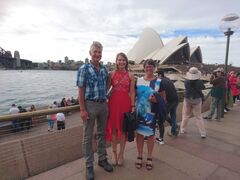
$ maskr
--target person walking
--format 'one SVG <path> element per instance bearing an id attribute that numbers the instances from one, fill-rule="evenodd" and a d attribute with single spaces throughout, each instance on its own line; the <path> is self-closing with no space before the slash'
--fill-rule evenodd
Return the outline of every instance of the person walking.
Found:
<path id="1" fill-rule="evenodd" d="M 206 88 L 205 87 L 203 83 L 200 79 L 201 75 L 201 72 L 195 67 L 191 67 L 187 73 L 186 74 L 186 79 L 184 83 L 185 87 L 185 95 L 183 103 L 182 118 L 181 126 L 180 129 L 180 133 L 184 134 L 185 133 L 187 132 L 187 126 L 188 122 L 192 115 L 193 113 L 195 120 L 196 118 L 198 128 L 201 136 L 201 138 L 206 138 L 206 132 L 201 112 L 202 110 L 202 103 L 203 95 L 202 90 Z"/>
<path id="2" fill-rule="evenodd" d="M 171 131 L 167 133 L 171 136 L 178 136 L 179 131 L 180 127 L 177 123 L 176 116 L 176 112 L 178 105 L 178 97 L 176 89 L 172 81 L 164 75 L 164 71 L 160 70 L 158 73 L 159 78 L 162 80 L 161 83 L 163 85 L 164 89 L 164 93 L 163 93 L 165 97 L 166 103 L 167 116 L 166 117 L 167 122 L 169 123 L 171 127 Z"/>
<path id="3" fill-rule="evenodd" d="M 155 68 L 156 67 L 155 62 L 151 59 L 144 61 L 144 70 L 145 74 L 144 77 L 138 78 L 136 85 L 137 89 L 136 94 L 137 94 L 136 99 L 136 108 L 137 120 L 136 139 L 137 149 L 138 153 L 137 158 L 135 165 L 138 169 L 142 168 L 143 153 L 144 141 L 144 137 L 147 137 L 147 158 L 146 169 L 151 171 L 153 167 L 152 158 L 152 154 L 154 146 L 155 134 L 156 119 L 162 120 L 166 119 L 164 118 L 160 119 L 160 114 L 162 107 L 159 100 L 164 100 L 160 98 L 160 86 L 161 80 L 157 78 L 154 74 Z"/>
<path id="4" fill-rule="evenodd" d="M 211 120 L 213 115 L 214 115 L 215 111 L 217 112 L 215 119 L 218 121 L 220 121 L 222 108 L 225 108 L 223 107 L 222 107 L 225 96 L 226 90 L 226 81 L 224 76 L 224 72 L 223 68 L 217 68 L 214 72 L 210 79 L 210 82 L 213 86 L 211 90 L 211 95 L 212 99 L 210 107 L 210 110 L 208 116 L 204 117 L 204 119 Z"/>
<path id="5" fill-rule="evenodd" d="M 32 104 L 30 107 L 30 108 L 29 112 L 33 112 L 37 110 L 35 106 L 35 105 Z M 33 123 L 35 119 L 35 117 L 32 117 L 30 123 L 30 129 L 33 125 Z"/>
<path id="6" fill-rule="evenodd" d="M 109 115 L 106 132 L 107 141 L 112 143 L 112 165 L 119 165 L 119 166 L 123 165 L 124 157 L 124 152 L 127 139 L 126 134 L 122 131 L 123 127 L 124 113 L 129 112 L 135 112 L 135 83 L 133 74 L 128 72 L 128 60 L 127 56 L 123 53 L 118 53 L 116 57 L 116 70 L 109 74 L 109 86 L 112 87 L 112 94 L 109 99 L 108 105 L 109 111 Z M 117 150 L 117 144 L 120 139 L 120 149 L 118 154 Z"/>
<path id="7" fill-rule="evenodd" d="M 86 63 L 79 68 L 77 75 L 77 82 L 79 98 L 80 110 L 80 116 L 82 120 L 84 125 L 83 144 L 83 151 L 86 162 L 86 180 L 94 179 L 94 170 L 93 166 L 94 158 L 94 154 L 92 145 L 92 141 L 95 121 L 97 121 L 97 136 L 96 134 L 97 141 L 98 165 L 108 172 L 113 171 L 113 167 L 108 163 L 106 155 L 107 155 L 106 148 L 106 126 L 108 115 L 108 110 L 106 93 L 108 74 L 107 68 L 100 63 L 102 55 L 102 51 L 103 47 L 100 42 L 94 41 L 91 46 L 89 53 L 91 57 L 90 63 Z"/>
<path id="8" fill-rule="evenodd" d="M 56 118 L 56 114 L 49 114 L 45 116 L 47 117 L 46 118 L 48 122 L 48 132 L 50 132 L 54 130 L 54 120 L 55 122 L 54 117 Z M 52 105 L 49 105 L 48 110 L 49 108 L 49 110 L 53 108 Z"/>

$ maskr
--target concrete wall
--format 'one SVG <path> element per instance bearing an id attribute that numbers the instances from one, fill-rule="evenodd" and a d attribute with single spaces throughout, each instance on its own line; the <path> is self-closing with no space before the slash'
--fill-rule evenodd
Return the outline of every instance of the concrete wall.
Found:
<path id="1" fill-rule="evenodd" d="M 81 125 L 76 127 L 70 128 L 63 131 L 58 131 L 28 138 L 23 139 L 18 141 L 13 141 L 5 143 L 0 143 L 0 179 L 8 180 L 9 179 L 13 180 L 16 179 L 24 179 L 27 177 L 32 176 L 56 167 L 77 159 L 82 157 L 82 135 L 83 129 Z"/>
<path id="2" fill-rule="evenodd" d="M 24 179 L 29 176 L 28 175 L 26 164 L 26 163 L 22 149 L 22 146 L 20 141 L 11 141 L 13 142 L 1 143 L 0 146 L 0 179 L 8 180 L 19 179 Z"/>
<path id="3" fill-rule="evenodd" d="M 29 175 L 32 176 L 53 168 L 82 157 L 82 127 L 78 126 L 76 127 L 70 128 L 63 131 L 59 131 L 29 138 L 23 140 L 23 144 L 28 167 L 29 167 Z"/>

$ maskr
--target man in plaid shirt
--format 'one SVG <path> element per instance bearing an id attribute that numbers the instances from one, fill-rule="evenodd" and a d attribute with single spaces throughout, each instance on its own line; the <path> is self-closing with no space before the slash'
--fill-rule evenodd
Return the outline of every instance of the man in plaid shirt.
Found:
<path id="1" fill-rule="evenodd" d="M 95 120 L 97 120 L 97 127 L 98 157 L 98 165 L 104 168 L 105 171 L 112 172 L 113 168 L 108 162 L 106 156 L 107 155 L 106 148 L 106 140 L 105 136 L 106 130 L 106 125 L 108 114 L 108 109 L 106 101 L 107 100 L 106 93 L 108 73 L 107 69 L 100 62 L 102 55 L 102 47 L 101 43 L 94 41 L 91 46 L 89 53 L 91 57 L 90 63 L 85 64 L 79 68 L 77 76 L 77 82 L 79 98 L 80 110 L 80 116 L 83 121 L 84 126 L 83 145 L 83 150 L 86 161 L 86 179 L 94 179 L 94 172 L 93 168 L 94 156 L 92 146 L 92 142 Z"/>

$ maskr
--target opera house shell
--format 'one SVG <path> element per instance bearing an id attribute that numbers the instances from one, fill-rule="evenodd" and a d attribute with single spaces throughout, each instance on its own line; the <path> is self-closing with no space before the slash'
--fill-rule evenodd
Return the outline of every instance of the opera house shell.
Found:
<path id="1" fill-rule="evenodd" d="M 179 90 L 185 89 L 183 82 L 185 77 L 185 73 L 189 66 L 190 65 L 196 64 L 202 65 L 202 55 L 201 50 L 199 46 L 190 48 L 187 36 L 174 38 L 164 45 L 161 39 L 159 34 L 154 30 L 150 28 L 145 28 L 140 36 L 139 40 L 137 41 L 133 47 L 127 54 L 129 61 L 134 62 L 134 64 L 129 66 L 130 70 L 134 72 L 135 75 L 139 76 L 143 75 L 143 64 L 145 60 L 150 59 L 154 60 L 158 66 L 157 71 L 161 69 L 167 72 L 165 75 L 174 82 L 175 87 Z"/>
<path id="2" fill-rule="evenodd" d="M 172 65 L 181 64 L 198 63 L 202 63 L 202 57 L 201 50 L 199 46 L 198 47 L 190 48 L 187 37 L 178 37 L 172 40 L 165 45 L 163 43 L 158 33 L 154 30 L 150 28 L 145 28 L 139 39 L 135 44 L 131 50 L 127 53 L 128 59 L 135 62 L 136 69 L 139 64 L 139 69 L 141 65 L 146 59 L 153 59 L 157 64 L 162 65 Z"/>

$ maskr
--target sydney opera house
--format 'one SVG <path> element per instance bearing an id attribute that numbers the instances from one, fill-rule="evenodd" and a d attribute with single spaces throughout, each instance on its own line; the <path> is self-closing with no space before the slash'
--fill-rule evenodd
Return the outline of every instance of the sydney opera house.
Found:
<path id="1" fill-rule="evenodd" d="M 135 65 L 129 67 L 134 71 L 142 70 L 143 62 L 147 59 L 152 59 L 158 64 L 158 68 L 164 68 L 170 67 L 174 68 L 174 66 L 179 65 L 202 64 L 202 55 L 201 50 L 199 46 L 195 47 L 190 47 L 187 36 L 182 37 L 178 37 L 172 40 L 164 45 L 161 39 L 159 34 L 151 28 L 145 28 L 139 39 L 128 53 L 129 61 L 134 62 Z"/>

